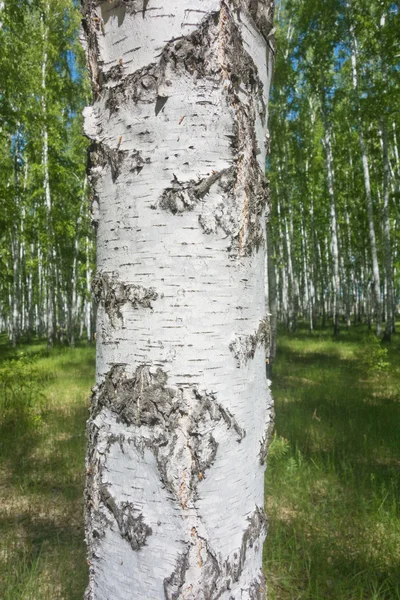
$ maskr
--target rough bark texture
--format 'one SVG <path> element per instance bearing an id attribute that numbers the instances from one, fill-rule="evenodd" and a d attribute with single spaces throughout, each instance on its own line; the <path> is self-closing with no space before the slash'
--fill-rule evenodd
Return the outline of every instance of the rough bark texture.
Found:
<path id="1" fill-rule="evenodd" d="M 84 31 L 95 100 L 93 107 L 85 109 L 85 132 L 93 142 L 90 154 L 93 219 L 97 229 L 97 274 L 92 285 L 98 306 L 97 337 L 97 381 L 88 428 L 86 536 L 89 550 L 90 580 L 86 595 L 87 600 L 177 599 L 196 600 L 264 599 L 265 586 L 261 568 L 262 545 L 267 531 L 263 507 L 263 477 L 272 421 L 272 403 L 265 374 L 265 355 L 270 336 L 264 297 L 264 265 L 265 223 L 268 195 L 264 176 L 267 105 L 272 66 L 267 42 L 272 26 L 272 3 L 266 1 L 172 0 L 163 6 L 148 0 L 123 0 L 101 3 L 89 0 L 84 5 Z"/>

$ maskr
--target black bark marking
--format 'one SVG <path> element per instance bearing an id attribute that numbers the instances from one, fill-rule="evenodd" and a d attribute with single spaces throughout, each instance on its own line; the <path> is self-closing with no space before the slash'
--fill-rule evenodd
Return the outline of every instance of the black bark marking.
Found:
<path id="1" fill-rule="evenodd" d="M 231 0 L 237 11 L 240 19 L 240 12 L 243 10 L 247 10 L 254 22 L 265 39 L 271 38 L 271 33 L 273 29 L 274 3 L 269 0 Z"/>
<path id="2" fill-rule="evenodd" d="M 249 548 L 252 548 L 254 544 L 262 544 L 262 539 L 267 533 L 268 520 L 263 509 L 257 506 L 251 517 L 248 517 L 248 525 L 243 535 L 239 553 L 236 555 L 233 564 L 227 565 L 227 573 L 232 576 L 233 581 L 238 581 L 243 571 L 246 560 L 246 556 Z"/>
<path id="3" fill-rule="evenodd" d="M 142 14 L 143 20 L 145 17 L 147 8 L 149 4 L 150 0 L 143 0 L 143 7 Z"/>
<path id="4" fill-rule="evenodd" d="M 270 418 L 266 432 L 260 444 L 259 461 L 261 465 L 265 465 L 265 462 L 267 458 L 269 448 L 272 438 L 272 436 L 275 424 L 275 412 L 272 404 L 269 409 L 270 410 L 269 417 Z"/>
<path id="5" fill-rule="evenodd" d="M 202 564 L 201 579 L 198 583 L 199 587 L 204 593 L 204 598 L 211 600 L 218 600 L 227 590 L 231 589 L 232 582 L 237 583 L 242 575 L 246 561 L 248 550 L 257 544 L 260 550 L 267 531 L 267 517 L 261 508 L 257 507 L 248 520 L 248 524 L 243 534 L 242 541 L 240 548 L 234 555 L 233 559 L 223 559 L 214 553 L 207 540 L 198 534 L 196 528 L 192 529 L 191 541 L 189 543 L 195 545 L 200 541 L 203 549 L 206 553 L 206 558 Z M 189 561 L 190 546 L 183 555 L 179 556 L 174 569 L 169 577 L 164 580 L 164 592 L 166 600 L 178 600 L 185 581 L 186 572 L 190 566 Z M 251 600 L 261 600 L 265 591 L 265 578 L 261 572 L 260 577 L 252 583 L 248 590 Z"/>
<path id="6" fill-rule="evenodd" d="M 159 368 L 153 373 L 148 366 L 142 365 L 138 367 L 132 377 L 126 377 L 123 365 L 114 365 L 101 385 L 94 388 L 92 399 L 92 420 L 104 408 L 111 410 L 121 422 L 138 427 L 145 425 L 156 429 L 152 449 L 155 453 L 162 481 L 172 494 L 177 495 L 176 482 L 171 480 L 169 473 L 171 459 L 174 455 L 176 442 L 175 436 L 183 416 L 190 416 L 188 427 L 188 445 L 191 455 L 191 467 L 190 484 L 192 497 L 196 496 L 198 482 L 206 476 L 206 472 L 215 461 L 218 445 L 212 433 L 214 423 L 224 423 L 228 430 L 232 430 L 239 444 L 247 433 L 239 425 L 230 411 L 219 404 L 215 395 L 211 393 L 201 392 L 195 388 L 188 390 L 169 387 L 167 383 L 167 375 Z"/>
<path id="7" fill-rule="evenodd" d="M 241 223 L 240 231 L 234 237 L 232 246 L 230 250 L 231 254 L 249 255 L 259 250 L 264 244 L 265 211 L 269 204 L 269 196 L 268 185 L 263 169 L 260 165 L 257 158 L 260 151 L 257 140 L 255 130 L 257 115 L 264 123 L 266 114 L 266 108 L 263 97 L 263 84 L 259 77 L 257 68 L 253 60 L 245 49 L 240 31 L 228 6 L 224 3 L 221 17 L 222 37 L 224 53 L 224 78 L 230 82 L 227 91 L 228 101 L 235 114 L 235 131 L 232 140 L 232 147 L 236 156 L 236 169 L 235 174 L 236 180 L 234 194 L 237 218 Z M 240 98 L 240 92 L 243 88 L 246 91 L 250 100 L 245 105 Z M 236 9 L 242 8 L 241 3 L 235 1 Z M 249 9 L 249 0 L 245 8 Z"/>
<path id="8" fill-rule="evenodd" d="M 270 322 L 269 317 L 267 317 L 262 320 L 256 332 L 249 335 L 239 335 L 235 337 L 235 340 L 230 343 L 229 348 L 237 361 L 237 366 L 239 367 L 245 365 L 249 360 L 254 358 L 257 347 L 264 346 L 267 354 L 270 346 L 271 335 Z"/>
<path id="9" fill-rule="evenodd" d="M 137 173 L 141 171 L 145 164 L 149 164 L 150 158 L 144 159 L 138 151 L 132 151 L 116 149 L 108 147 L 104 144 L 100 144 L 93 142 L 90 147 L 89 152 L 89 167 L 91 185 L 95 189 L 104 168 L 109 164 L 111 171 L 111 175 L 113 183 L 117 181 L 122 169 L 124 163 L 128 171 Z"/>
<path id="10" fill-rule="evenodd" d="M 139 102 L 147 104 L 156 102 L 157 94 L 157 87 L 160 76 L 158 65 L 150 64 L 129 75 L 125 76 L 124 79 L 109 89 L 105 93 L 105 105 L 111 114 L 117 112 L 121 106 L 131 103 L 135 104 Z"/>
<path id="11" fill-rule="evenodd" d="M 99 304 L 103 305 L 113 327 L 119 327 L 122 323 L 122 318 L 121 307 L 128 302 L 134 309 L 145 308 L 152 309 L 152 301 L 157 299 L 158 295 L 154 288 L 144 288 L 143 286 L 121 282 L 119 279 L 118 273 L 114 272 L 110 273 L 103 272 L 97 274 L 92 281 L 92 289 L 95 301 Z"/>
<path id="12" fill-rule="evenodd" d="M 117 415 L 119 420 L 129 425 L 147 425 L 151 426 L 162 425 L 165 429 L 169 429 L 169 423 L 172 416 L 176 417 L 178 400 L 176 390 L 166 386 L 167 376 L 161 369 L 157 369 L 156 373 L 152 374 L 147 366 L 139 366 L 132 378 L 124 377 L 124 368 L 120 366 L 114 366 L 109 373 L 100 388 L 96 401 L 95 414 L 104 407 L 108 407 Z"/>
<path id="13" fill-rule="evenodd" d="M 227 173 L 231 171 L 230 169 L 225 169 L 214 173 L 197 181 L 192 180 L 184 182 L 179 181 L 175 174 L 170 187 L 166 188 L 162 194 L 159 203 L 162 209 L 170 211 L 174 215 L 186 211 L 193 210 L 196 205 L 210 190 L 213 185 Z"/>
<path id="14" fill-rule="evenodd" d="M 152 533 L 152 529 L 144 521 L 143 515 L 128 502 L 123 502 L 120 506 L 103 483 L 100 488 L 100 496 L 104 504 L 113 515 L 118 525 L 122 537 L 127 540 L 133 550 L 137 551 L 146 544 L 146 540 Z"/>
<path id="15" fill-rule="evenodd" d="M 250 600 L 265 600 L 266 596 L 266 579 L 264 574 L 261 569 L 259 577 L 250 585 L 249 592 Z"/>
<path id="16" fill-rule="evenodd" d="M 180 214 L 186 211 L 192 211 L 203 198 L 205 198 L 213 186 L 218 185 L 218 193 L 221 197 L 221 201 L 213 215 L 212 223 L 207 222 L 201 215 L 199 219 L 200 224 L 206 233 L 210 233 L 214 231 L 219 227 L 228 235 L 237 227 L 236 218 L 231 214 L 229 206 L 229 198 L 232 193 L 234 186 L 234 167 L 213 172 L 208 176 L 197 181 L 191 180 L 187 182 L 180 182 L 175 174 L 170 186 L 165 189 L 159 200 L 159 206 L 163 209 L 175 215 Z M 152 209 L 158 206 L 153 204 Z"/>
<path id="17" fill-rule="evenodd" d="M 156 116 L 162 111 L 165 106 L 166 102 L 167 102 L 168 98 L 167 96 L 157 96 L 155 107 L 155 114 Z"/>
<path id="18" fill-rule="evenodd" d="M 185 580 L 185 574 L 189 567 L 189 549 L 180 555 L 176 561 L 176 565 L 173 571 L 170 576 L 164 579 L 163 583 L 165 600 L 178 600 L 180 595 L 181 590 Z"/>

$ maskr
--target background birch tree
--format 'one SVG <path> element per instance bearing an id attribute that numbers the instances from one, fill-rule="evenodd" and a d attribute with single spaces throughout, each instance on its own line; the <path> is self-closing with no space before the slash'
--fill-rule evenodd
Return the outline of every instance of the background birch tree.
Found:
<path id="1" fill-rule="evenodd" d="M 7 0 L 0 8 L 2 27 L 0 31 L 0 202 L 1 212 L 0 247 L 1 254 L 0 273 L 0 329 L 7 332 L 13 344 L 36 337 L 46 337 L 50 347 L 54 342 L 72 343 L 86 329 L 90 338 L 93 316 L 87 317 L 88 310 L 92 305 L 90 285 L 93 257 L 93 246 L 88 207 L 89 200 L 85 176 L 86 141 L 81 134 L 82 110 L 90 91 L 84 69 L 84 56 L 78 40 L 79 10 L 72 0 L 23 1 Z"/>
<path id="2" fill-rule="evenodd" d="M 277 315 L 290 330 L 296 327 L 292 308 L 296 306 L 297 318 L 308 321 L 311 330 L 318 324 L 332 323 L 334 331 L 365 321 L 381 337 L 391 340 L 400 297 L 399 260 L 399 187 L 398 154 L 399 102 L 395 91 L 399 84 L 399 59 L 396 33 L 399 27 L 399 8 L 397 3 L 328 0 L 324 2 L 288 0 L 277 4 L 278 44 L 276 77 L 271 100 L 271 129 L 282 131 L 281 136 L 272 136 L 272 150 L 268 171 L 272 189 L 271 246 L 277 284 Z M 289 235 L 284 235 L 284 222 L 293 223 Z M 291 281 L 297 281 L 298 292 Z"/>

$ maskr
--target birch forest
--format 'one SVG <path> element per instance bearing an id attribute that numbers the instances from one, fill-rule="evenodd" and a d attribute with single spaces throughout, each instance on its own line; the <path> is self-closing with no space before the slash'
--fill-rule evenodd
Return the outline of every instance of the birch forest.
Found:
<path id="1" fill-rule="evenodd" d="M 94 248 L 88 205 L 90 200 L 86 176 L 86 161 L 87 143 L 82 134 L 82 109 L 90 93 L 86 75 L 83 52 L 80 47 L 78 33 L 80 22 L 79 6 L 71 0 L 7 0 L 0 4 L 0 232 L 1 239 L 0 269 L 0 329 L 7 334 L 14 345 L 33 336 L 46 339 L 50 347 L 57 341 L 74 345 L 76 336 L 92 338 L 93 318 L 91 294 Z"/>
<path id="2" fill-rule="evenodd" d="M 399 85 L 399 8 L 397 3 L 379 0 L 288 0 L 277 3 L 275 18 L 277 30 L 275 79 L 271 100 L 271 153 L 267 170 L 271 182 L 272 210 L 269 242 L 271 247 L 270 288 L 276 301 L 271 310 L 290 332 L 296 330 L 299 319 L 307 321 L 310 328 L 332 326 L 335 333 L 364 321 L 388 341 L 394 330 L 394 318 L 399 302 L 400 268 L 399 245 L 400 240 Z"/>
<path id="3" fill-rule="evenodd" d="M 340 329 L 364 322 L 389 341 L 399 300 L 399 176 L 399 35 L 398 6 L 393 2 L 289 0 L 277 3 L 275 16 L 276 36 L 276 61 L 270 120 L 271 152 L 266 168 L 270 180 L 272 203 L 269 231 L 270 256 L 269 275 L 270 312 L 292 332 L 301 318 L 312 328 L 331 325 L 337 335 Z M 0 171 L 1 266 L 0 327 L 14 343 L 35 336 L 73 345 L 77 337 L 93 338 L 94 318 L 91 294 L 94 254 L 93 234 L 90 219 L 90 192 L 85 173 L 87 142 L 81 134 L 81 113 L 90 95 L 78 33 L 81 12 L 73 0 L 9 0 L 2 3 L 0 41 Z"/>

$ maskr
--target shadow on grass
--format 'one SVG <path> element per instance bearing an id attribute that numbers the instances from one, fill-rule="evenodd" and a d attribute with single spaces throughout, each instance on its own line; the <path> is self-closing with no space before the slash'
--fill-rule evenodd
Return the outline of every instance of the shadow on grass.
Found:
<path id="1" fill-rule="evenodd" d="M 57 348 L 50 352 L 37 346 L 34 353 L 38 357 L 35 363 L 40 371 L 53 376 L 43 378 L 42 390 L 44 399 L 38 397 L 30 404 L 10 405 L 0 411 L 0 492 L 2 507 L 0 519 L 0 598 L 11 599 L 54 600 L 58 598 L 68 600 L 81 600 L 87 581 L 86 551 L 84 541 L 83 514 L 84 462 L 86 441 L 85 436 L 85 424 L 88 414 L 88 398 L 94 371 L 94 359 L 90 350 L 81 354 L 79 359 L 71 358 L 71 349 L 67 352 Z M 16 354 L 0 348 L 1 357 L 12 358 Z M 46 398 L 51 389 L 51 403 Z"/>
<path id="2" fill-rule="evenodd" d="M 40 428 L 32 428 L 31 423 L 20 418 L 18 422 L 6 420 L 0 428 L 0 460 L 7 474 L 7 497 L 3 502 L 0 524 L 0 538 L 5 542 L 12 543 L 17 554 L 13 551 L 9 557 L 14 565 L 10 574 L 24 573 L 25 580 L 30 575 L 30 566 L 38 568 L 37 558 L 40 554 L 40 580 L 43 576 L 43 569 L 46 573 L 45 578 L 49 586 L 49 598 L 82 599 L 87 580 L 86 552 L 84 542 L 83 513 L 84 461 L 85 444 L 84 429 L 87 416 L 87 406 L 77 406 L 65 415 L 64 426 L 53 432 L 55 440 L 49 445 L 43 444 L 46 425 L 54 428 L 55 422 L 60 420 L 60 415 L 49 412 Z M 4 581 L 5 590 L 0 590 L 0 597 L 5 597 L 10 581 Z M 19 579 L 14 577 L 14 585 L 19 585 Z M 39 593 L 31 598 L 43 598 Z"/>
<path id="3" fill-rule="evenodd" d="M 337 342 L 326 332 L 308 332 L 303 329 L 295 335 L 281 334 L 274 374 L 273 389 L 276 412 L 276 437 L 271 446 L 272 456 L 266 478 L 266 498 L 271 527 L 265 550 L 266 573 L 270 581 L 270 600 L 313 599 L 333 598 L 337 600 L 387 600 L 400 598 L 400 528 L 398 519 L 400 502 L 400 459 L 398 425 L 400 421 L 400 401 L 399 340 L 396 336 L 388 351 L 389 370 L 380 372 L 365 368 L 364 352 L 365 328 L 345 333 Z"/>
<path id="4" fill-rule="evenodd" d="M 307 528 L 306 524 L 296 521 L 288 523 L 274 515 L 269 534 L 275 541 L 275 547 L 267 553 L 267 568 L 270 575 L 269 579 L 270 589 L 269 599 L 282 598 L 298 598 L 310 600 L 342 599 L 347 600 L 371 600 L 375 598 L 382 600 L 400 600 L 400 575 L 398 561 L 388 565 L 384 563 L 377 552 L 371 552 L 367 546 L 351 553 L 347 539 L 339 537 L 340 532 L 331 531 L 327 533 Z M 283 570 L 281 565 L 286 562 L 291 564 L 288 571 Z"/>

